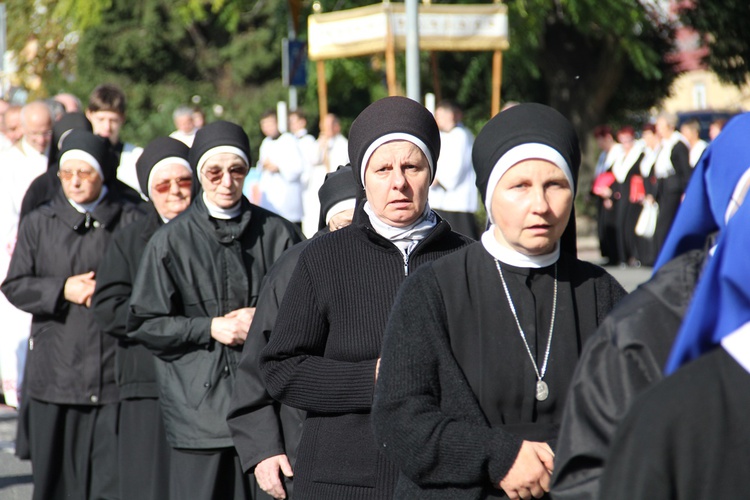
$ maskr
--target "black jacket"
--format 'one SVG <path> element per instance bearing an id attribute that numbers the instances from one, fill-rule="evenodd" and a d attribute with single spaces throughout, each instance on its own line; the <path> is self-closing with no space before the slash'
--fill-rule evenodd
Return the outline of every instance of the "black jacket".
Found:
<path id="1" fill-rule="evenodd" d="M 118 400 L 118 393 L 114 378 L 115 339 L 102 335 L 90 308 L 65 301 L 63 294 L 66 279 L 71 276 L 98 270 L 101 259 L 115 231 L 143 215 L 135 205 L 125 204 L 111 192 L 106 195 L 92 213 L 84 215 L 75 210 L 59 189 L 53 200 L 27 216 L 20 225 L 18 239 L 6 279 L 2 285 L 2 290 L 10 302 L 33 316 L 24 384 L 25 395 L 48 403 L 92 405 L 112 403 Z"/>
<path id="2" fill-rule="evenodd" d="M 157 398 L 158 394 L 153 356 L 147 349 L 127 336 L 127 322 L 128 306 L 133 285 L 144 250 L 150 238 L 164 224 L 153 207 L 144 219 L 128 226 L 116 234 L 102 260 L 92 304 L 95 319 L 102 331 L 116 338 L 118 346 L 116 352 L 116 378 L 120 393 L 120 399 L 141 398 Z"/>
<path id="3" fill-rule="evenodd" d="M 186 211 L 154 234 L 147 246 L 133 287 L 128 320 L 129 335 L 143 344 L 159 357 L 156 361 L 160 397 L 168 440 L 173 447 L 191 449 L 232 447 L 232 443 L 226 419 L 241 349 L 214 342 L 210 333 L 212 319 L 239 308 L 255 306 L 263 278 L 275 260 L 288 248 L 302 239 L 295 225 L 270 212 L 252 205 L 242 197 L 242 215 L 229 223 L 211 218 L 200 194 Z"/>
<path id="4" fill-rule="evenodd" d="M 314 239 L 309 239 L 296 245 L 285 252 L 274 265 L 264 279 L 254 318 L 244 345 L 231 405 L 227 420 L 243 469 L 249 472 L 261 461 L 275 455 L 286 454 L 294 468 L 305 412 L 279 403 L 272 398 L 266 390 L 259 367 L 260 353 L 267 344 L 277 319 L 280 305 L 301 253 Z"/>
<path id="5" fill-rule="evenodd" d="M 357 207 L 352 225 L 316 239 L 303 251 L 283 299 L 273 334 L 261 355 L 260 367 L 269 393 L 284 404 L 307 411 L 295 469 L 294 492 L 300 498 L 390 498 L 398 473 L 377 447 L 371 430 L 370 411 L 375 384 L 375 369 L 387 318 L 398 289 L 405 278 L 404 256 L 392 243 L 375 232 L 362 208 Z M 448 222 L 440 220 L 432 232 L 414 248 L 408 260 L 408 272 L 467 244 L 472 240 L 451 231 Z"/>

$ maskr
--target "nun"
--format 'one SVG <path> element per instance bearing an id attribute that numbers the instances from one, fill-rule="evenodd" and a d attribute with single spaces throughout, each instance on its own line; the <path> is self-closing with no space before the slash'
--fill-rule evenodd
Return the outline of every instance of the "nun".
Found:
<path id="1" fill-rule="evenodd" d="M 618 426 L 602 476 L 600 497 L 615 500 L 637 498 L 692 500 L 711 498 L 745 498 L 749 495 L 746 472 L 750 461 L 750 432 L 747 425 L 750 412 L 750 262 L 747 255 L 750 244 L 750 204 L 746 200 L 750 179 L 749 164 L 745 161 L 740 164 L 746 171 L 732 193 L 731 201 L 725 211 L 726 225 L 721 231 L 695 291 L 683 323 L 673 345 L 665 370 L 666 377 L 635 401 Z M 743 127 L 741 135 L 735 137 L 737 147 L 747 149 L 747 127 Z M 731 120 L 725 131 L 730 135 L 732 128 L 745 118 Z M 710 154 L 713 142 L 705 154 Z"/>
<path id="2" fill-rule="evenodd" d="M 709 146 L 696 167 L 671 231 L 660 255 L 652 278 L 630 294 L 607 318 L 593 339 L 585 346 L 573 379 L 561 426 L 552 491 L 554 499 L 571 500 L 598 499 L 602 473 L 608 461 L 616 429 L 638 396 L 663 378 L 663 372 L 672 348 L 708 259 L 717 234 L 724 232 L 750 184 L 750 146 L 745 139 L 750 122 L 750 112 L 733 118 L 721 134 Z M 684 324 L 695 324 L 695 317 Z"/>
<path id="3" fill-rule="evenodd" d="M 262 279 L 278 257 L 301 238 L 295 226 L 279 216 L 249 203 L 242 195 L 242 186 L 250 165 L 250 147 L 247 135 L 239 125 L 219 120 L 202 128 L 196 134 L 189 156 L 195 192 L 191 204 L 183 213 L 155 232 L 147 244 L 134 282 L 128 312 L 127 331 L 130 338 L 144 345 L 155 355 L 159 399 L 170 449 L 169 499 L 239 499 L 249 497 L 251 485 L 241 468 L 226 421 L 228 409 L 242 347 L 253 317 Z M 180 180 L 169 179 L 169 189 L 177 189 Z"/>
<path id="4" fill-rule="evenodd" d="M 192 170 L 188 161 L 189 148 L 183 142 L 167 137 L 159 137 L 148 144 L 135 164 L 141 191 L 148 194 L 151 207 L 147 216 L 136 224 L 130 224 L 113 238 L 102 260 L 92 304 L 95 319 L 102 330 L 116 339 L 116 379 L 119 390 L 118 431 L 118 466 L 120 481 L 120 499 L 158 500 L 168 498 L 169 466 L 169 451 L 158 399 L 158 390 L 153 356 L 146 348 L 127 337 L 127 308 L 136 274 L 147 242 L 157 230 L 184 211 L 191 202 Z"/>
<path id="5" fill-rule="evenodd" d="M 478 135 L 473 148 L 473 165 L 491 224 L 479 241 L 417 270 L 401 287 L 386 327 L 380 371 L 373 407 L 374 428 L 378 445 L 400 470 L 395 498 L 471 499 L 504 496 L 512 498 L 545 498 L 554 464 L 554 448 L 568 387 L 582 347 L 625 290 L 600 267 L 576 259 L 573 214 L 573 202 L 580 159 L 578 140 L 570 122 L 553 108 L 529 102 L 505 110 L 489 121 Z"/>
<path id="6" fill-rule="evenodd" d="M 316 239 L 302 252 L 281 304 L 272 336 L 261 354 L 260 367 L 269 394 L 283 404 L 306 411 L 294 474 L 294 491 L 297 498 L 376 499 L 391 498 L 398 471 L 376 444 L 372 433 L 370 413 L 385 323 L 399 287 L 407 276 L 425 264 L 469 244 L 469 239 L 455 232 L 428 207 L 427 196 L 441 147 L 439 131 L 432 114 L 417 102 L 403 97 L 387 97 L 368 106 L 353 122 L 349 136 L 349 155 L 362 202 L 357 205 L 351 225 Z"/>
<path id="7" fill-rule="evenodd" d="M 115 234 L 142 215 L 136 206 L 123 201 L 105 185 L 108 155 L 106 140 L 84 130 L 73 130 L 65 140 L 60 152 L 58 176 L 61 184 L 52 200 L 26 216 L 20 230 L 16 246 L 2 291 L 13 305 L 33 315 L 32 330 L 29 338 L 24 392 L 29 449 L 32 463 L 35 499 L 68 498 L 117 498 L 119 494 L 116 462 L 117 454 L 116 434 L 118 390 L 115 380 L 115 339 L 103 334 L 94 320 L 91 302 L 103 253 Z"/>
<path id="8" fill-rule="evenodd" d="M 279 405 L 266 391 L 259 368 L 259 354 L 267 344 L 277 319 L 280 304 L 300 255 L 304 249 L 318 237 L 348 226 L 351 222 L 358 190 L 351 168 L 348 164 L 328 174 L 318 192 L 320 211 L 318 231 L 313 238 L 299 243 L 284 253 L 276 262 L 265 278 L 254 317 L 244 346 L 231 406 L 227 420 L 232 433 L 233 440 L 245 471 L 254 475 L 260 488 L 275 498 L 292 497 L 293 470 L 305 412 L 285 405 Z"/>

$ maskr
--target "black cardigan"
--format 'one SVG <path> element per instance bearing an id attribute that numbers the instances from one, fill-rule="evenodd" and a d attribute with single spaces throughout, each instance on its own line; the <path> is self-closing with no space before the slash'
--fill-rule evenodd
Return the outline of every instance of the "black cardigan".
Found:
<path id="1" fill-rule="evenodd" d="M 390 242 L 373 231 L 363 210 L 358 207 L 353 225 L 313 240 L 302 254 L 282 302 L 274 332 L 261 356 L 260 367 L 270 394 L 283 403 L 307 411 L 295 472 L 295 495 L 304 498 L 391 498 L 397 475 L 395 469 L 377 448 L 371 431 L 370 412 L 375 382 L 375 366 L 380 354 L 382 336 L 389 312 L 398 289 L 405 277 L 405 261 L 400 251 Z M 472 240 L 451 231 L 447 222 L 440 220 L 431 234 L 416 246 L 408 260 L 408 271 L 456 250 Z"/>
<path id="2" fill-rule="evenodd" d="M 508 307 L 494 261 L 478 242 L 419 270 L 408 279 L 400 291 L 386 329 L 380 372 L 373 408 L 373 420 L 378 443 L 400 470 L 395 498 L 475 499 L 501 495 L 494 487 L 504 477 L 514 462 L 523 439 L 554 443 L 568 381 L 559 378 L 571 377 L 580 347 L 625 292 L 615 279 L 600 268 L 563 253 L 558 261 L 560 297 L 567 295 L 565 316 L 573 325 L 556 324 L 546 381 L 550 387 L 550 400 L 539 403 L 534 400 L 535 375 Z M 458 354 L 457 348 L 473 350 L 478 364 L 482 361 L 481 351 L 490 347 L 481 342 L 500 342 L 505 355 L 499 370 L 487 366 L 479 373 L 512 373 L 514 381 L 486 380 L 478 382 L 497 386 L 503 396 L 504 415 L 509 425 L 491 425 L 478 400 L 466 370 L 476 373 L 476 365 L 468 365 L 469 357 Z M 534 322 L 519 311 L 520 320 L 527 325 Z M 545 345 L 537 347 L 539 366 Z M 517 309 L 530 307 L 524 303 L 516 303 Z"/>

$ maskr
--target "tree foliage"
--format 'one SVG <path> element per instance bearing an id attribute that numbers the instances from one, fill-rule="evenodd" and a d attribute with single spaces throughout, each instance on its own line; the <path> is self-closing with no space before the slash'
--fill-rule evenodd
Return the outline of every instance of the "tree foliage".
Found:
<path id="1" fill-rule="evenodd" d="M 704 43 L 709 49 L 709 53 L 706 58 L 706 64 L 725 82 L 737 85 L 746 84 L 750 70 L 750 33 L 747 28 L 750 21 L 750 8 L 745 0 L 695 0 L 686 3 L 680 12 L 680 18 L 685 25 L 691 27 L 701 34 Z"/>
<path id="2" fill-rule="evenodd" d="M 32 72 L 44 78 L 37 95 L 69 89 L 84 97 L 99 83 L 110 80 L 124 87 L 130 100 L 125 136 L 142 143 L 171 130 L 171 110 L 196 98 L 212 118 L 219 116 L 242 123 L 256 146 L 261 141 L 256 117 L 288 94 L 280 82 L 281 39 L 289 35 L 289 3 L 267 0 L 58 0 L 9 0 L 9 17 L 28 21 L 41 46 L 50 48 L 48 55 L 39 54 Z M 647 109 L 665 95 L 674 75 L 663 56 L 671 49 L 671 29 L 640 0 L 508 0 L 511 48 L 504 54 L 503 99 L 551 103 L 569 117 L 582 135 L 598 122 L 614 120 Z M 422 90 L 457 101 L 465 110 L 466 123 L 476 132 L 490 116 L 491 54 L 487 53 L 422 53 Z M 325 67 L 330 110 L 340 115 L 345 129 L 363 107 L 386 94 L 384 55 L 327 61 Z M 308 66 L 308 85 L 299 92 L 299 103 L 313 116 L 317 110 L 317 84 L 314 64 Z M 372 4 L 374 0 L 320 0 L 324 12 Z M 306 38 L 306 16 L 311 13 L 311 0 L 300 1 L 299 38 Z M 22 21 L 13 28 L 12 48 L 24 47 Z M 404 86 L 405 64 L 403 55 L 397 57 L 398 81 Z M 490 0 L 437 1 L 432 3 L 486 3 Z"/>

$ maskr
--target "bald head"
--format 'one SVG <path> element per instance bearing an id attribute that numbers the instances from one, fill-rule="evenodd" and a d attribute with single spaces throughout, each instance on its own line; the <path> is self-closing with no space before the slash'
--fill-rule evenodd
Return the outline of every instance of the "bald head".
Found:
<path id="1" fill-rule="evenodd" d="M 36 150 L 41 153 L 45 152 L 51 139 L 52 125 L 52 117 L 51 112 L 47 104 L 42 101 L 34 101 L 24 106 L 21 111 L 21 126 L 24 139 Z"/>

